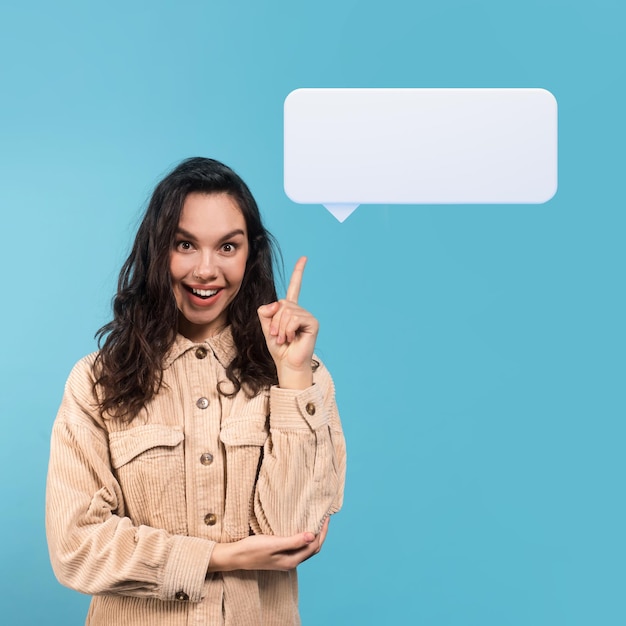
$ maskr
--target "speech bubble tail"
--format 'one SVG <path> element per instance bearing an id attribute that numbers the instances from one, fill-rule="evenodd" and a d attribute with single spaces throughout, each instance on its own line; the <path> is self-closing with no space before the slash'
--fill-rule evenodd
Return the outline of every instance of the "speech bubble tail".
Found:
<path id="1" fill-rule="evenodd" d="M 347 204 L 341 203 L 331 203 L 322 205 L 340 222 L 344 222 L 350 214 L 354 212 L 359 205 L 358 203 Z"/>

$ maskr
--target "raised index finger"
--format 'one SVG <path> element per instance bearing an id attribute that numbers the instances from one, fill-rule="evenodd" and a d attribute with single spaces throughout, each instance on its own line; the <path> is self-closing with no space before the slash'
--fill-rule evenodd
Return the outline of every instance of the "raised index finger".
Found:
<path id="1" fill-rule="evenodd" d="M 307 257 L 301 257 L 297 262 L 293 271 L 287 291 L 286 296 L 286 300 L 297 304 L 301 286 L 304 269 L 307 261 Z"/>

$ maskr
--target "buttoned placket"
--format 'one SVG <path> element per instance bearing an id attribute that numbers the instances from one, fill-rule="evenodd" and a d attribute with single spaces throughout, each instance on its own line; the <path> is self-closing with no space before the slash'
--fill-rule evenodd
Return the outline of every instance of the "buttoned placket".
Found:
<path id="1" fill-rule="evenodd" d="M 181 413 L 185 435 L 186 501 L 188 528 L 190 535 L 219 542 L 221 538 L 225 495 L 224 474 L 225 456 L 220 439 L 221 404 L 217 390 L 217 369 L 219 365 L 213 352 L 208 345 L 200 345 L 185 351 L 172 362 L 170 374 L 176 377 L 178 381 L 174 388 L 180 389 Z M 189 605 L 192 624 L 219 623 L 223 598 L 221 586 L 215 584 L 218 575 L 213 574 L 213 584 L 205 583 L 204 602 Z"/>
<path id="2" fill-rule="evenodd" d="M 190 534 L 216 541 L 221 541 L 225 493 L 224 476 L 224 456 L 223 447 L 220 441 L 221 402 L 217 390 L 217 364 L 215 356 L 209 346 L 201 345 L 186 352 L 173 364 L 174 368 L 183 370 L 186 382 L 183 388 L 188 397 L 183 398 L 185 421 L 185 450 L 187 485 L 187 509 Z"/>

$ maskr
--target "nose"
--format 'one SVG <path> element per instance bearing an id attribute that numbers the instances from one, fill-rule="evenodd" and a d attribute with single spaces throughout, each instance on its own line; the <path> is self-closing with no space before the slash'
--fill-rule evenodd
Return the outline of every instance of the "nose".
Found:
<path id="1" fill-rule="evenodd" d="M 213 279 L 217 276 L 217 267 L 210 251 L 203 251 L 198 259 L 198 263 L 193 271 L 193 275 L 197 280 L 206 281 Z"/>

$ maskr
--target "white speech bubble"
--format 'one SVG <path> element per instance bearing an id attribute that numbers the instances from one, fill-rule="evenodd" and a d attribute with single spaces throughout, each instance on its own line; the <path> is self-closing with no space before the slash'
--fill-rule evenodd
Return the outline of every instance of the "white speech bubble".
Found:
<path id="1" fill-rule="evenodd" d="M 299 204 L 322 204 L 341 222 L 361 204 L 534 204 L 547 202 L 557 191 L 557 101 L 547 89 L 515 89 L 298 89 L 286 96 L 284 108 L 284 187 L 289 198 Z"/>

